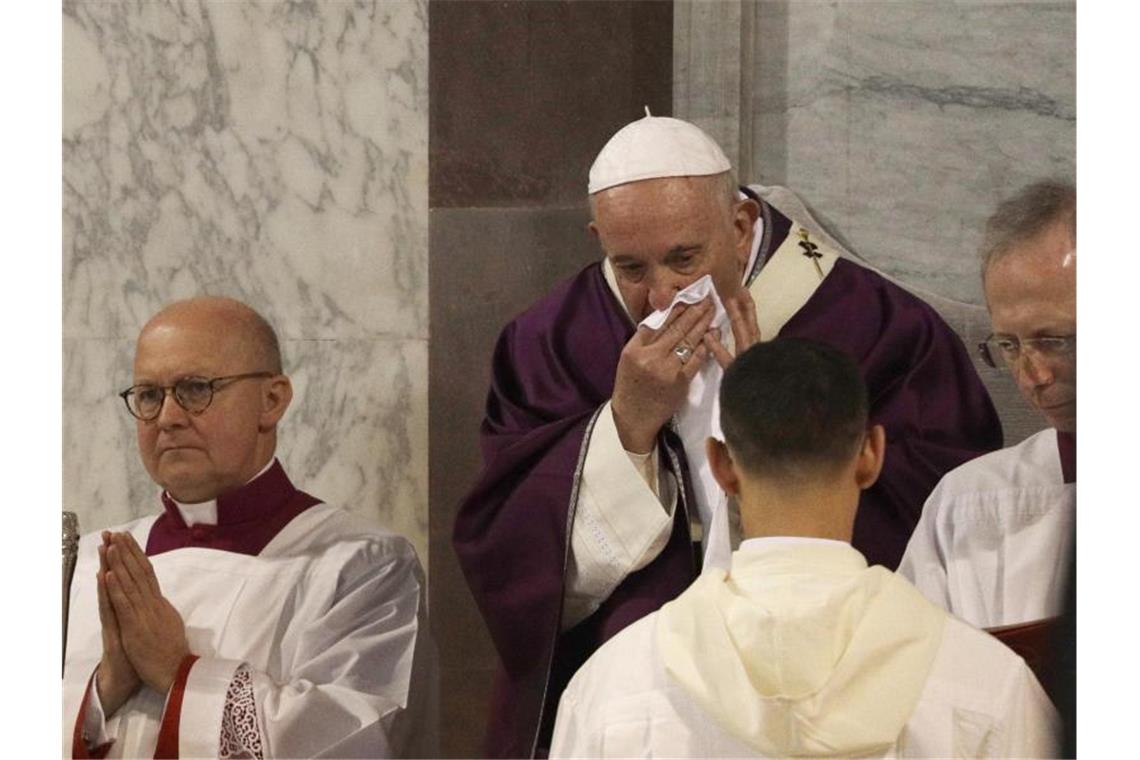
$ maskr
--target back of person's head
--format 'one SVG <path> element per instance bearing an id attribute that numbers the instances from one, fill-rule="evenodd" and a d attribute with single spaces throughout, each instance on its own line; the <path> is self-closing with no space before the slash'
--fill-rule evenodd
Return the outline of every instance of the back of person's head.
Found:
<path id="1" fill-rule="evenodd" d="M 801 480 L 841 470 L 858 453 L 867 429 L 868 413 L 867 391 L 856 364 L 847 355 L 827 345 L 806 339 L 778 337 L 772 341 L 756 344 L 736 358 L 725 373 L 720 390 L 721 424 L 728 446 L 739 466 L 753 477 L 774 480 Z"/>

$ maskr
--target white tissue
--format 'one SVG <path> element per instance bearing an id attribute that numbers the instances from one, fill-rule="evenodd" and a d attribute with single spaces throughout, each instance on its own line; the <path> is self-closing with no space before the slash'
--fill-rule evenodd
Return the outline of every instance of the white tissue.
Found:
<path id="1" fill-rule="evenodd" d="M 704 568 L 716 567 L 728 570 L 731 558 L 731 546 L 726 496 L 713 477 L 706 453 L 706 441 L 709 436 L 723 440 L 719 417 L 719 392 L 723 371 L 714 358 L 710 357 L 691 382 L 686 400 L 675 416 L 678 430 L 687 458 L 699 515 L 704 531 Z M 650 314 L 640 324 L 655 330 L 659 330 L 677 304 L 696 304 L 706 297 L 711 297 L 716 313 L 709 329 L 718 329 L 723 342 L 726 336 L 728 317 L 710 276 L 706 275 L 677 293 L 669 307 Z"/>

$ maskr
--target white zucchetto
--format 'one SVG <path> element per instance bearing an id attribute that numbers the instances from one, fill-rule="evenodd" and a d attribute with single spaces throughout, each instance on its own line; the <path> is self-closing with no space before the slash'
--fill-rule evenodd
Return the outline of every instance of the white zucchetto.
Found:
<path id="1" fill-rule="evenodd" d="M 646 107 L 646 116 L 625 126 L 613 135 L 597 156 L 589 172 L 588 194 L 592 194 L 614 186 L 654 178 L 715 175 L 731 170 L 730 162 L 716 142 L 695 125 L 675 118 L 651 116 Z"/>

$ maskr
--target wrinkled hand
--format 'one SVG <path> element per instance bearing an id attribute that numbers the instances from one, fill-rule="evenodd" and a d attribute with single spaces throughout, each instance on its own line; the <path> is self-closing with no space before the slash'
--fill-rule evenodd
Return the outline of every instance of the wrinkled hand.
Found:
<path id="1" fill-rule="evenodd" d="M 704 343 L 723 369 L 727 369 L 737 355 L 741 354 L 761 339 L 755 304 L 747 288 L 741 287 L 733 297 L 722 300 L 729 319 L 735 343 L 735 353 L 728 350 L 721 341 L 719 331 L 712 331 L 705 334 Z"/>
<path id="2" fill-rule="evenodd" d="M 141 680 L 160 693 L 165 694 L 173 683 L 181 661 L 189 653 L 184 624 L 179 613 L 162 594 L 151 563 L 130 533 L 110 534 L 110 545 L 106 551 L 108 571 L 106 575 L 108 594 L 117 619 L 120 637 L 126 656 Z"/>
<path id="3" fill-rule="evenodd" d="M 99 567 L 96 578 L 97 586 L 98 608 L 102 633 L 103 653 L 98 668 L 97 682 L 99 699 L 106 716 L 110 717 L 136 691 L 141 681 L 127 657 L 122 644 L 117 618 L 109 598 L 106 575 L 107 569 L 106 553 L 110 543 L 110 532 L 102 532 L 103 543 L 98 547 Z"/>
<path id="4" fill-rule="evenodd" d="M 625 450 L 639 453 L 651 451 L 657 433 L 683 403 L 690 383 L 708 357 L 710 350 L 702 340 L 715 314 L 711 300 L 706 299 L 692 306 L 680 305 L 674 309 L 666 323 L 657 331 L 641 326 L 624 347 L 618 364 L 612 401 L 612 409 L 619 437 Z M 693 351 L 685 363 L 673 351 L 682 342 Z"/>

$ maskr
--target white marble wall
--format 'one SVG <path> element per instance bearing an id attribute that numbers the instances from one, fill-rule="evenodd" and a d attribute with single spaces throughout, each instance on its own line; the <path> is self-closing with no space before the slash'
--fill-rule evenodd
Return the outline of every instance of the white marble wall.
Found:
<path id="1" fill-rule="evenodd" d="M 64 498 L 85 532 L 155 510 L 157 492 L 136 457 L 132 422 L 115 393 L 130 384 L 133 340 L 149 315 L 171 300 L 204 293 L 234 296 L 260 310 L 278 330 L 297 396 L 282 425 L 278 452 L 296 484 L 329 502 L 344 504 L 411 537 L 427 566 L 427 0 L 302 2 L 248 1 L 114 2 L 64 1 Z"/>
<path id="2" fill-rule="evenodd" d="M 743 181 L 786 186 L 798 193 L 826 229 L 870 264 L 925 297 L 971 348 L 990 331 L 981 290 L 977 253 L 985 220 L 998 202 L 1034 179 L 1046 176 L 1075 177 L 1075 8 L 1072 2 L 963 2 L 914 0 L 835 2 L 808 0 L 674 0 L 674 112 L 703 127 L 723 145 Z M 1001 415 L 1007 444 L 1016 443 L 1045 424 L 1023 400 L 1008 375 L 974 362 Z"/>
<path id="3" fill-rule="evenodd" d="M 1039 176 L 1075 177 L 1075 7 L 1073 2 L 965 2 L 933 1 L 846 2 L 719 0 L 677 0 L 675 17 L 675 112 L 696 121 L 725 143 L 746 180 L 787 185 L 801 194 L 824 224 L 870 262 L 913 286 L 968 303 L 982 303 L 975 255 L 984 221 L 999 200 Z M 725 51 L 738 50 L 736 70 L 724 58 Z"/>

